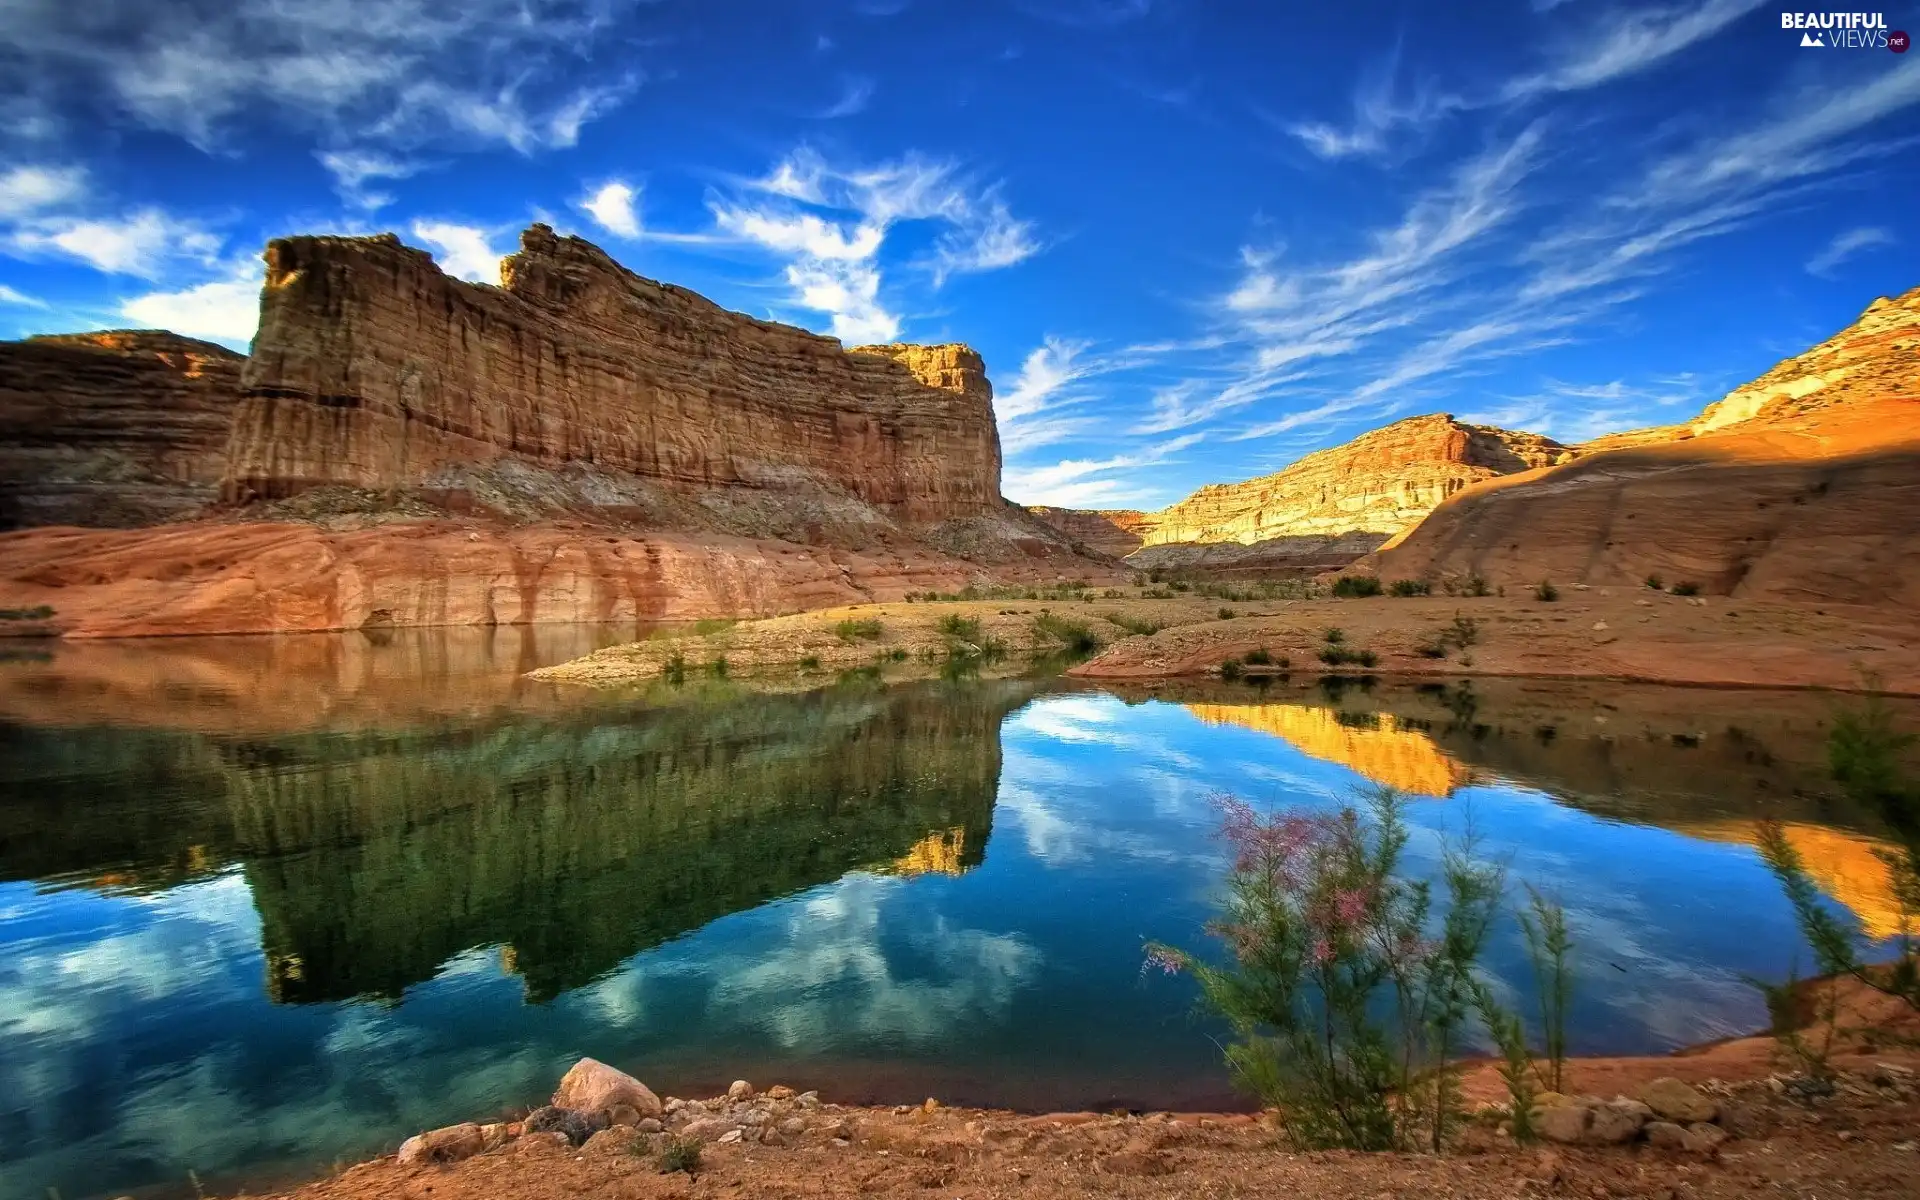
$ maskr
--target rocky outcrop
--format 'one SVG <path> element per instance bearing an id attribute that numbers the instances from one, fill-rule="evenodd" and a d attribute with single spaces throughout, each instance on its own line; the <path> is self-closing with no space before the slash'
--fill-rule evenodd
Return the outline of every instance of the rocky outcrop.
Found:
<path id="1" fill-rule="evenodd" d="M 1144 545 L 1144 532 L 1152 523 L 1153 515 L 1136 510 L 1081 510 L 1031 505 L 1028 511 L 1073 541 L 1094 552 L 1123 559 Z"/>
<path id="2" fill-rule="evenodd" d="M 1125 553 L 1131 566 L 1230 575 L 1310 575 L 1345 567 L 1416 523 L 1442 501 L 1472 484 L 1568 459 L 1574 451 L 1541 435 L 1462 423 L 1445 413 L 1408 418 L 1303 458 L 1279 472 L 1240 483 L 1208 485 L 1177 504 L 1154 513 L 1036 509 L 1032 511 L 1069 536 L 1108 553 Z"/>
<path id="3" fill-rule="evenodd" d="M 238 399 L 241 356 L 219 346 L 159 331 L 116 331 L 39 337 L 0 344 L 0 530 L 55 524 L 118 527 L 146 525 L 187 515 L 216 499 L 224 469 L 224 448 Z"/>
<path id="4" fill-rule="evenodd" d="M 1601 440 L 1572 463 L 1483 483 L 1452 497 L 1405 537 L 1381 550 L 1375 567 L 1385 577 L 1479 575 L 1497 583 L 1525 585 L 1540 582 L 1635 585 L 1650 579 L 1745 598 L 1905 607 L 1920 604 L 1920 562 L 1911 551 L 1920 541 L 1920 288 L 1894 300 L 1878 300 L 1853 326 L 1724 398 L 1686 426 Z"/>
<path id="5" fill-rule="evenodd" d="M 690 291 L 635 276 L 591 244 L 535 224 L 503 265 L 499 288 L 450 279 L 425 254 L 388 235 L 366 238 L 298 237 L 271 242 L 260 328 L 243 377 L 243 401 L 232 431 L 223 491 L 230 504 L 282 498 L 319 486 L 418 490 L 442 500 L 459 491 L 458 470 L 509 458 L 550 471 L 576 463 L 682 490 L 742 489 L 839 495 L 907 521 L 941 521 L 998 509 L 1000 454 L 984 367 L 977 353 L 959 345 L 843 348 L 839 341 L 727 311 Z"/>

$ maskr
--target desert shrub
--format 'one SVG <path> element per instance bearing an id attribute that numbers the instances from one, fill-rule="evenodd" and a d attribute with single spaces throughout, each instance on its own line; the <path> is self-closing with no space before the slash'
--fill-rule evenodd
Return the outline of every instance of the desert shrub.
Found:
<path id="1" fill-rule="evenodd" d="M 948 614 L 940 619 L 936 628 L 943 636 L 977 643 L 981 638 L 981 624 L 978 618 L 965 617 L 958 614 Z"/>
<path id="2" fill-rule="evenodd" d="M 1400 579 L 1392 582 L 1389 588 L 1390 595 L 1397 597 L 1404 597 L 1425 596 L 1431 594 L 1432 586 L 1428 581 L 1412 579 Z"/>
<path id="3" fill-rule="evenodd" d="M 1488 580 L 1481 575 L 1475 574 L 1468 577 L 1462 588 L 1463 593 L 1468 596 L 1477 597 L 1484 597 L 1494 594 Z"/>
<path id="4" fill-rule="evenodd" d="M 1336 579 L 1332 587 L 1332 596 L 1339 598 L 1359 598 L 1379 596 L 1383 590 L 1379 580 L 1371 576 L 1343 576 Z"/>
<path id="5" fill-rule="evenodd" d="M 1660 591 L 1664 590 L 1664 583 L 1661 576 L 1657 574 L 1651 574 L 1644 580 L 1644 586 L 1655 591 Z"/>
<path id="6" fill-rule="evenodd" d="M 687 1136 L 670 1136 L 664 1143 L 656 1155 L 655 1161 L 660 1173 L 686 1172 L 690 1175 L 697 1173 L 701 1164 L 702 1144 L 699 1138 Z"/>
<path id="7" fill-rule="evenodd" d="M 1481 622 L 1477 619 L 1456 614 L 1445 634 L 1459 647 L 1463 649 L 1478 643 Z"/>
<path id="8" fill-rule="evenodd" d="M 1502 871 L 1475 861 L 1471 841 L 1447 846 L 1441 872 L 1445 911 L 1435 923 L 1435 887 L 1400 872 L 1408 835 L 1399 793 L 1382 787 L 1367 793 L 1364 812 L 1351 805 L 1334 814 L 1295 810 L 1263 815 L 1238 799 L 1222 798 L 1223 832 L 1231 852 L 1225 902 L 1209 930 L 1226 944 L 1229 960 L 1216 966 L 1178 948 L 1150 944 L 1147 964 L 1194 976 L 1206 1004 L 1226 1020 L 1234 1036 L 1224 1055 L 1236 1083 L 1286 1114 L 1287 1135 L 1300 1149 L 1441 1149 L 1463 1113 L 1458 1084 L 1460 1055 L 1485 992 L 1477 967 L 1503 891 Z"/>
<path id="9" fill-rule="evenodd" d="M 1177 579 L 1169 582 L 1169 586 L 1174 592 L 1184 593 L 1190 591 L 1193 585 L 1189 581 Z"/>
<path id="10" fill-rule="evenodd" d="M 1104 614 L 1104 619 L 1134 635 L 1145 636 L 1155 634 L 1165 627 L 1164 623 L 1145 618 L 1139 618 L 1117 613 Z"/>
<path id="11" fill-rule="evenodd" d="M 1240 678 L 1243 673 L 1243 665 L 1240 659 L 1236 657 L 1230 657 L 1222 661 L 1219 668 L 1222 679 L 1232 680 Z"/>
<path id="12" fill-rule="evenodd" d="M 1058 643 L 1070 652 L 1081 654 L 1091 653 L 1100 646 L 1098 637 L 1086 622 L 1065 618 L 1049 613 L 1043 613 L 1033 619 L 1033 627 L 1036 637 Z"/>
<path id="13" fill-rule="evenodd" d="M 1688 597 L 1697 596 L 1700 592 L 1699 584 L 1688 581 L 1684 581 L 1674 585 L 1671 590 L 1672 594 L 1676 596 Z"/>
<path id="14" fill-rule="evenodd" d="M 1330 645 L 1339 645 L 1344 643 L 1345 635 L 1344 630 L 1338 627 L 1328 627 L 1323 630 L 1323 640 Z"/>
<path id="15" fill-rule="evenodd" d="M 801 658 L 798 665 L 803 670 L 818 670 L 821 666 L 821 661 L 817 655 L 808 655 Z"/>
<path id="16" fill-rule="evenodd" d="M 1320 661 L 1330 666 L 1354 665 L 1370 668 L 1377 666 L 1377 656 L 1373 651 L 1365 649 L 1355 649 L 1332 643 L 1322 646 L 1318 654 Z"/>
<path id="17" fill-rule="evenodd" d="M 728 678 L 730 668 L 727 658 L 723 655 L 718 655 L 706 665 L 713 678 L 723 680 Z"/>
<path id="18" fill-rule="evenodd" d="M 842 642 L 850 644 L 860 640 L 878 640 L 882 635 L 883 628 L 881 622 L 874 618 L 841 620 L 835 627 L 835 634 Z"/>
<path id="19" fill-rule="evenodd" d="M 1170 599 L 1174 598 L 1175 593 L 1168 589 L 1160 587 L 1142 589 L 1142 599 Z"/>
<path id="20" fill-rule="evenodd" d="M 662 669 L 662 675 L 670 684 L 677 685 L 684 683 L 686 675 L 686 662 L 684 656 L 676 650 L 664 663 Z"/>
<path id="21" fill-rule="evenodd" d="M 1230 607 L 1222 607 L 1217 610 L 1217 615 L 1219 619 L 1224 620 L 1234 619 L 1237 615 L 1236 610 Z"/>
<path id="22" fill-rule="evenodd" d="M 1266 647 L 1260 647 L 1247 653 L 1244 660 L 1247 665 L 1258 666 L 1267 666 L 1272 664 L 1272 656 Z"/>
<path id="23" fill-rule="evenodd" d="M 1123 594 L 1118 588 L 1108 588 L 1102 593 L 1103 599 L 1114 600 L 1123 598 Z"/>
<path id="24" fill-rule="evenodd" d="M 1769 820 L 1758 824 L 1756 843 L 1789 902 L 1821 976 L 1850 978 L 1920 1011 L 1920 941 L 1915 941 L 1915 917 L 1920 914 L 1920 785 L 1908 771 L 1908 757 L 1916 735 L 1895 728 L 1892 715 L 1872 678 L 1864 705 L 1837 714 L 1829 734 L 1827 749 L 1829 772 L 1851 799 L 1874 812 L 1889 833 L 1890 846 L 1874 851 L 1887 868 L 1899 917 L 1890 960 L 1869 964 L 1861 957 L 1864 940 L 1852 919 L 1843 919 L 1827 900 L 1782 826 Z M 1776 1028 L 1796 1033 L 1780 1040 L 1811 1069 L 1824 1069 L 1825 1045 L 1797 1036 L 1809 1013 L 1799 1011 L 1800 1020 L 1786 1020 L 1809 1004 L 1797 978 L 1791 976 L 1784 988 L 1759 984 L 1776 1018 Z M 1826 1026 L 1829 1045 L 1834 1019 L 1835 992 L 1829 987 L 1824 998 L 1812 1000 L 1814 1024 Z"/>
<path id="25" fill-rule="evenodd" d="M 1435 638 L 1416 645 L 1416 652 L 1423 657 L 1434 659 L 1444 659 L 1450 652 L 1451 648 L 1445 641 Z"/>
<path id="26" fill-rule="evenodd" d="M 1543 581 L 1534 588 L 1535 599 L 1545 602 L 1553 602 L 1559 599 L 1559 591 L 1550 581 Z"/>

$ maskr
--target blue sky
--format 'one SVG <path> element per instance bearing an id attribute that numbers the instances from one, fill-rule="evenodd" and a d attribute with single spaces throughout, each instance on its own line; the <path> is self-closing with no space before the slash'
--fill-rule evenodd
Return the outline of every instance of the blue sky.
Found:
<path id="1" fill-rule="evenodd" d="M 1577 0 L 1291 6 L 1195 0 L 197 0 L 15 0 L 0 16 L 0 335 L 152 324 L 244 347 L 251 331 L 262 243 L 282 233 L 395 231 L 465 277 L 495 280 L 494 261 L 535 218 L 595 240 L 640 274 L 688 285 L 731 307 L 860 341 L 965 341 L 983 351 L 996 384 L 1010 496 L 1026 503 L 1159 507 L 1202 483 L 1251 477 L 1397 417 L 1441 410 L 1576 440 L 1606 430 L 1676 420 L 1852 320 L 1872 298 L 1920 285 L 1920 54 L 1801 46 L 1776 5 L 1724 0 L 1670 6 Z M 1888 29 L 1920 28 L 1920 10 L 1886 10 Z"/>

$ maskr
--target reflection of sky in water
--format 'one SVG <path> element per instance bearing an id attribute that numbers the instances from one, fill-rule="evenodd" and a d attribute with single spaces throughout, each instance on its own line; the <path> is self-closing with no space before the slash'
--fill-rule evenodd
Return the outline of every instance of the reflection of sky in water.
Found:
<path id="1" fill-rule="evenodd" d="M 718 1086 L 735 1076 L 819 1085 L 843 1098 L 1012 1102 L 1032 1106 L 1205 1103 L 1226 1100 L 1210 1026 L 1194 1017 L 1187 983 L 1140 973 L 1141 942 L 1156 939 L 1197 947 L 1221 866 L 1210 796 L 1228 790 L 1261 804 L 1338 804 L 1358 776 L 1260 730 L 1206 721 L 1180 706 L 1080 694 L 1039 698 L 1005 720 L 997 807 L 984 863 L 963 874 L 905 878 L 859 872 L 703 926 L 544 1006 L 527 1006 L 498 946 L 464 952 L 397 1003 L 269 1004 L 259 922 L 240 869 L 143 897 L 0 884 L 0 1084 L 12 1132 L 0 1150 L 8 1194 L 74 1196 L 262 1162 L 319 1163 L 388 1146 L 410 1130 L 535 1101 L 572 1059 L 587 1052 L 633 1068 L 668 1091 Z M 1565 899 L 1582 949 L 1574 1041 L 1580 1052 L 1655 1050 L 1754 1028 L 1763 1012 L 1742 976 L 1779 977 L 1798 945 L 1787 912 L 1750 848 L 1601 820 L 1523 788 L 1473 785 L 1414 806 L 1413 866 L 1424 871 L 1470 812 L 1485 854 L 1510 861 L 1512 875 Z M 1509 925 L 1488 964 L 1510 990 L 1526 987 L 1522 948 Z"/>

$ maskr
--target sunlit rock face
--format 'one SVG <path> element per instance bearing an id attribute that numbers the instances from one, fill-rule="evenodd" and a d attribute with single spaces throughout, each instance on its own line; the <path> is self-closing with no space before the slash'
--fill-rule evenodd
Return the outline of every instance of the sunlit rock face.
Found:
<path id="1" fill-rule="evenodd" d="M 1477 482 L 1563 461 L 1574 452 L 1541 435 L 1461 423 L 1445 413 L 1406 419 L 1303 458 L 1279 472 L 1244 482 L 1208 485 L 1176 504 L 1154 513 L 1035 509 L 1035 513 L 1064 532 L 1108 553 L 1125 552 L 1132 566 L 1193 569 L 1216 574 L 1249 573 L 1313 574 L 1346 566 L 1416 523 L 1448 497 Z"/>
<path id="2" fill-rule="evenodd" d="M 1209 724 L 1231 724 L 1278 736 L 1308 755 L 1343 765 L 1372 781 L 1414 794 L 1446 798 L 1472 778 L 1467 767 L 1440 749 L 1426 732 L 1410 727 L 1404 720 L 1386 712 L 1351 713 L 1322 707 L 1278 704 L 1245 705 L 1189 704 L 1186 709 Z"/>
<path id="3" fill-rule="evenodd" d="M 1480 484 L 1452 498 L 1377 558 L 1377 571 L 1391 577 L 1479 574 L 1499 584 L 1555 582 L 1635 586 L 1651 577 L 1736 597 L 1902 607 L 1920 605 L 1920 481 L 1920 288 L 1895 299 L 1876 301 L 1854 325 L 1714 404 L 1692 423 L 1612 437 L 1583 446 L 1578 460 L 1544 472 Z"/>
<path id="4" fill-rule="evenodd" d="M 1854 832 L 1798 822 L 1783 822 L 1780 828 L 1820 888 L 1852 912 L 1868 936 L 1878 939 L 1897 937 L 1903 930 L 1903 915 L 1893 875 L 1881 854 L 1894 850 L 1890 845 Z M 1675 824 L 1678 831 L 1700 838 L 1746 845 L 1755 845 L 1756 829 L 1752 822 L 1728 821 Z"/>
<path id="5" fill-rule="evenodd" d="M 285 497 L 322 485 L 460 490 L 448 473 L 509 458 L 547 470 L 578 463 L 683 490 L 733 488 L 838 494 L 906 520 L 935 521 L 983 514 L 999 507 L 1000 456 L 989 386 L 980 357 L 962 345 L 843 348 L 837 340 L 727 311 L 690 291 L 633 275 L 592 244 L 536 224 L 523 234 L 520 251 L 503 262 L 499 288 L 446 277 L 427 254 L 386 235 L 364 238 L 296 237 L 270 243 L 260 329 L 243 378 L 244 402 L 233 428 L 223 489 L 230 503 Z"/>
<path id="6" fill-rule="evenodd" d="M 227 435 L 238 401 L 242 356 L 219 346 L 160 331 L 112 331 L 96 333 L 44 336 L 0 344 L 0 530 L 45 525 L 124 527 L 150 524 L 194 512 L 217 498 Z"/>

